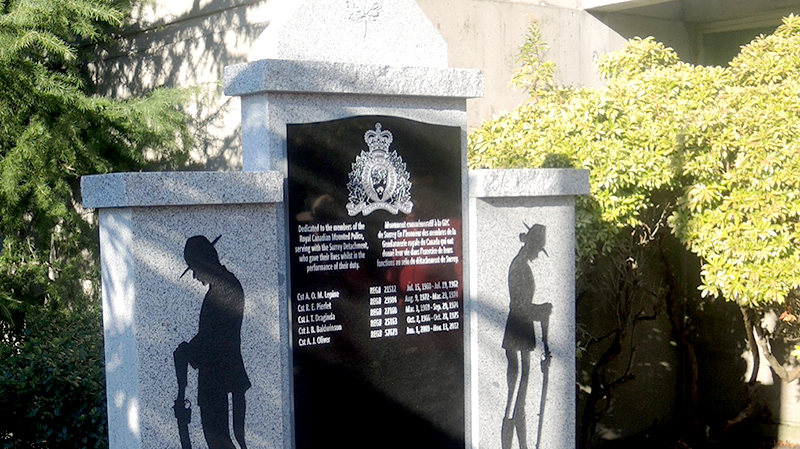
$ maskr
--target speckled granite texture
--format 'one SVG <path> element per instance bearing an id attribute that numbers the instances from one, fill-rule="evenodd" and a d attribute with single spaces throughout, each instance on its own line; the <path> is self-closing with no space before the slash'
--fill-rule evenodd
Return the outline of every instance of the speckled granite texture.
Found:
<path id="1" fill-rule="evenodd" d="M 505 169 L 503 170 L 474 170 L 470 172 L 470 196 L 477 198 L 564 196 L 584 195 L 589 193 L 589 170 L 561 169 L 542 169 L 538 170 L 522 169 Z"/>
<path id="2" fill-rule="evenodd" d="M 225 95 L 238 96 L 262 92 L 328 93 L 351 94 L 472 98 L 482 95 L 484 82 L 480 71 L 475 70 L 425 67 L 402 67 L 387 65 L 370 65 L 335 62 L 279 60 L 269 59 L 225 67 L 224 76 Z"/>
<path id="3" fill-rule="evenodd" d="M 286 173 L 286 125 L 290 123 L 312 123 L 362 115 L 385 115 L 405 118 L 438 125 L 461 126 L 464 130 L 464 149 L 466 144 L 466 99 L 411 97 L 342 95 L 333 94 L 313 95 L 279 93 L 281 94 L 261 94 L 242 97 L 243 122 L 242 127 L 243 167 L 245 171 L 277 170 Z"/>
<path id="4" fill-rule="evenodd" d="M 552 303 L 552 313 L 549 320 L 549 346 L 552 354 L 542 429 L 541 447 L 551 449 L 571 449 L 575 447 L 575 362 L 574 343 L 575 321 L 575 258 L 574 195 L 588 194 L 588 172 L 575 170 L 481 170 L 470 172 L 470 184 L 472 272 L 477 274 L 471 281 L 472 313 L 471 317 L 473 329 L 471 344 L 472 359 L 478 362 L 471 365 L 473 379 L 477 377 L 472 393 L 479 398 L 471 413 L 476 417 L 473 430 L 474 448 L 501 448 L 501 429 L 505 412 L 508 390 L 506 377 L 508 362 L 502 344 L 509 311 L 509 272 L 511 263 L 521 248 L 520 235 L 536 224 L 546 226 L 546 251 L 528 264 L 534 279 L 535 287 L 533 303 Z M 543 355 L 540 324 L 536 324 L 536 348 L 530 353 L 531 367 L 525 404 L 528 447 L 535 447 L 538 431 L 542 384 L 541 360 Z M 514 434 L 514 448 L 518 444 Z"/>
<path id="5" fill-rule="evenodd" d="M 84 208 L 97 208 L 151 206 L 172 206 L 206 204 L 226 204 L 233 203 L 244 204 L 277 202 L 283 200 L 282 179 L 280 173 L 271 172 L 253 173 L 231 172 L 135 172 L 85 176 L 81 178 L 82 200 Z"/>
<path id="6" fill-rule="evenodd" d="M 285 380 L 288 368 L 286 279 L 284 260 L 283 177 L 273 173 L 163 173 L 159 174 L 113 174 L 84 179 L 82 195 L 90 200 L 85 207 L 103 206 L 99 212 L 101 251 L 102 288 L 105 340 L 110 446 L 115 449 L 180 447 L 177 424 L 172 408 L 178 389 L 172 353 L 181 342 L 190 340 L 197 332 L 200 309 L 207 288 L 189 274 L 180 278 L 186 266 L 183 256 L 184 245 L 189 237 L 202 234 L 210 240 L 222 236 L 215 246 L 222 264 L 239 279 L 244 290 L 245 300 L 241 347 L 245 368 L 253 386 L 247 391 L 246 437 L 250 448 L 286 448 L 291 444 L 283 432 L 288 386 Z M 193 414 L 189 429 L 194 447 L 205 447 L 197 401 L 197 371 L 190 368 L 186 396 L 192 403 Z M 188 204 L 187 190 L 197 191 L 198 204 Z M 126 192 L 126 196 L 112 193 L 105 197 L 103 192 Z M 217 203 L 213 205 L 201 204 L 205 200 Z"/>
<path id="7" fill-rule="evenodd" d="M 437 124 L 463 127 L 466 134 L 466 98 L 482 97 L 484 88 L 483 74 L 476 70 L 447 68 L 446 44 L 413 0 L 369 0 L 361 2 L 342 0 L 305 0 L 300 2 L 281 0 L 275 6 L 282 10 L 281 16 L 270 24 L 261 39 L 262 60 L 226 67 L 224 78 L 225 95 L 240 96 L 242 103 L 242 155 L 244 171 L 278 170 L 286 174 L 286 125 L 292 123 L 310 123 L 363 115 L 388 115 Z M 314 13 L 324 9 L 326 14 Z"/>
<path id="8" fill-rule="evenodd" d="M 257 42 L 252 59 L 278 59 L 311 60 L 334 62 L 351 62 L 364 64 L 441 67 L 447 67 L 447 48 L 444 40 L 414 0 L 273 0 L 269 6 L 278 12 Z"/>
<path id="9" fill-rule="evenodd" d="M 388 115 L 435 124 L 464 127 L 466 135 L 466 99 L 481 96 L 483 91 L 483 76 L 479 71 L 469 70 L 384 67 L 333 63 L 273 61 L 267 60 L 226 68 L 226 94 L 241 96 L 242 114 L 242 155 L 244 171 L 278 170 L 286 174 L 286 125 L 292 123 L 309 123 L 340 119 L 360 115 Z M 296 66 L 304 68 L 295 78 L 293 72 L 283 69 Z M 301 82 L 304 78 L 317 79 L 314 83 Z M 427 77 L 433 73 L 438 77 Z"/>

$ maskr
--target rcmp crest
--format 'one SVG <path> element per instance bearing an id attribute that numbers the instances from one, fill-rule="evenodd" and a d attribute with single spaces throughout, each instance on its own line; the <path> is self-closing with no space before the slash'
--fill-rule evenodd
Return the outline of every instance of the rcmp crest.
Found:
<path id="1" fill-rule="evenodd" d="M 405 163 L 397 153 L 389 148 L 393 140 L 391 132 L 383 129 L 381 123 L 376 123 L 375 130 L 369 130 L 363 135 L 370 151 L 362 151 L 353 164 L 349 177 L 348 188 L 349 192 L 348 203 L 346 207 L 349 215 L 354 216 L 360 213 L 366 216 L 378 209 L 385 210 L 395 215 L 401 212 L 405 214 L 410 213 L 413 207 L 410 191 L 411 185 Z"/>

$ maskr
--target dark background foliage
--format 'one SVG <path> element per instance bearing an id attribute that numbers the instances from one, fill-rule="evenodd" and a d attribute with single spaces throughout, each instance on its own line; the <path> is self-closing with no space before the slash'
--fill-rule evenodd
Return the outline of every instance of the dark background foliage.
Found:
<path id="1" fill-rule="evenodd" d="M 5 345 L 0 346 L 0 356 L 4 361 L 0 366 L 0 438 L 4 448 L 58 447 L 62 448 L 83 447 L 94 448 L 107 446 L 104 371 L 102 352 L 102 333 L 96 309 L 54 319 L 53 313 L 43 313 L 28 317 L 28 324 L 20 343 L 12 347 Z"/>

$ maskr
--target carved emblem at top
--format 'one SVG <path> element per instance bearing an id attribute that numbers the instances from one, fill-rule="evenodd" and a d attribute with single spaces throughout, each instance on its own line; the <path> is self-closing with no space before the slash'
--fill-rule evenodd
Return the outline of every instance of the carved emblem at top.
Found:
<path id="1" fill-rule="evenodd" d="M 350 13 L 349 19 L 355 22 L 364 22 L 364 37 L 366 37 L 368 29 L 368 25 L 370 21 L 376 21 L 381 12 L 383 0 L 365 0 L 361 1 L 351 0 L 347 0 L 347 6 Z"/>
<path id="2" fill-rule="evenodd" d="M 354 216 L 360 214 L 366 216 L 376 210 L 384 210 L 395 215 L 399 213 L 409 214 L 413 207 L 411 200 L 411 186 L 410 177 L 402 157 L 389 147 L 393 141 L 392 132 L 382 129 L 381 123 L 376 123 L 374 130 L 368 130 L 365 134 L 364 139 L 370 151 L 362 151 L 353 164 L 348 183 L 349 201 L 346 207 L 349 215 Z"/>

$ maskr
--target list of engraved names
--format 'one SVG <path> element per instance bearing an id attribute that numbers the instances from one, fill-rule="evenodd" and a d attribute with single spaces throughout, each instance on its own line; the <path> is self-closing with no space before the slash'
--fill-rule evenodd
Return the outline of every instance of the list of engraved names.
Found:
<path id="1" fill-rule="evenodd" d="M 331 343 L 331 334 L 344 330 L 342 324 L 338 323 L 336 315 L 333 311 L 333 302 L 340 298 L 340 292 L 335 290 L 322 291 L 299 293 L 296 299 L 297 309 L 295 315 L 299 326 L 297 330 L 299 346 L 310 346 Z"/>
<path id="2" fill-rule="evenodd" d="M 427 282 L 410 282 L 405 285 L 386 284 L 370 285 L 368 300 L 363 310 L 369 321 L 369 339 L 391 339 L 400 335 L 411 336 L 454 331 L 460 329 L 461 308 L 459 279 L 441 279 Z M 377 234 L 380 249 L 377 259 L 371 258 L 378 270 L 400 270 L 404 267 L 440 264 L 450 265 L 459 263 L 459 251 L 455 248 L 457 232 L 448 219 L 433 219 L 425 221 L 385 221 Z M 365 234 L 365 223 L 358 221 L 353 223 L 301 224 L 297 226 L 298 244 L 293 249 L 293 257 L 305 273 L 360 270 L 370 249 Z M 315 290 L 297 292 L 294 313 L 298 346 L 313 346 L 330 344 L 337 334 L 347 330 L 335 311 L 335 303 L 341 296 L 340 290 Z"/>

